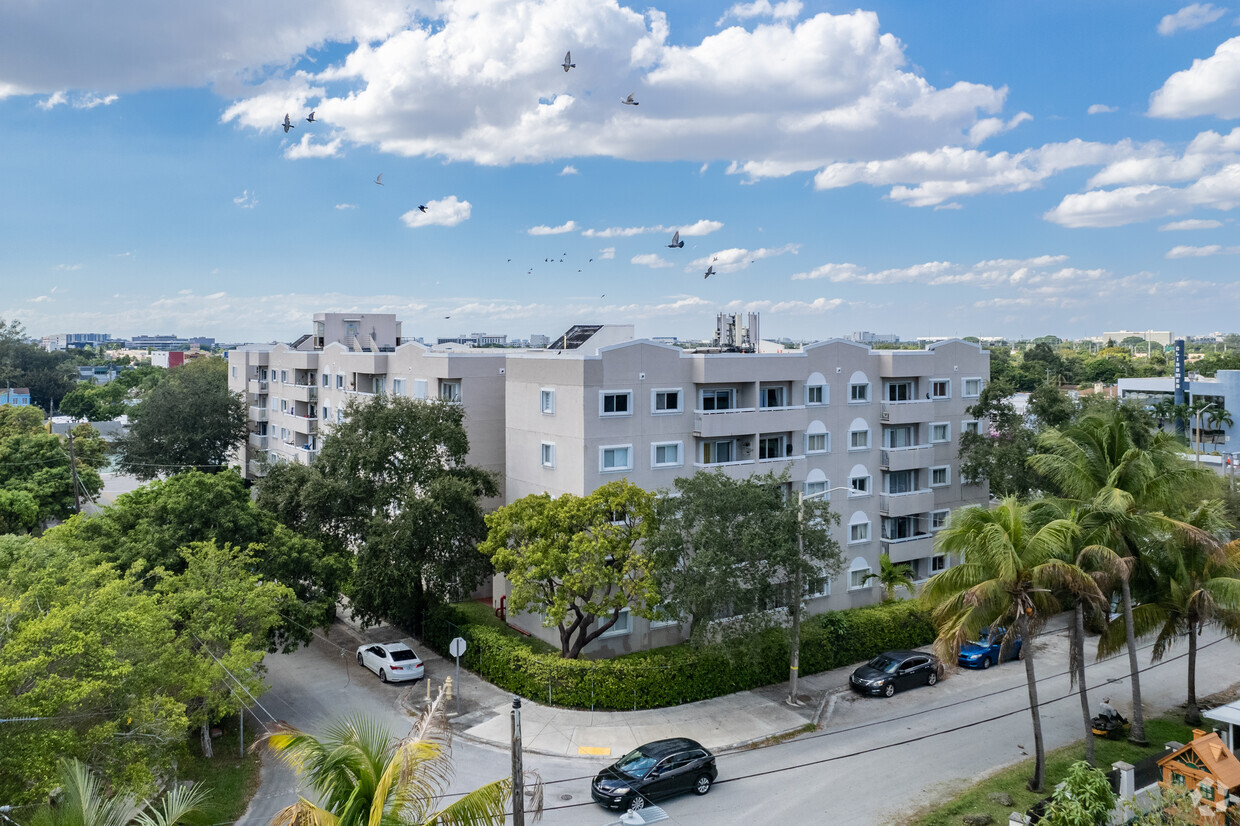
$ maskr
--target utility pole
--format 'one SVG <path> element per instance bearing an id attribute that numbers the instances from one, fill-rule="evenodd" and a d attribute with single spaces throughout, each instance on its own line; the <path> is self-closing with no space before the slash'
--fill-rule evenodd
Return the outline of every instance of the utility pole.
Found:
<path id="1" fill-rule="evenodd" d="M 75 513 L 81 513 L 81 506 L 79 492 L 79 483 L 76 468 L 76 462 L 74 446 L 74 438 L 72 428 L 68 432 L 68 443 L 71 462 L 71 472 L 75 505 Z"/>
<path id="2" fill-rule="evenodd" d="M 511 722 L 512 742 L 511 740 L 513 822 L 514 826 L 525 826 L 524 807 L 523 772 L 520 715 L 521 702 L 520 698 L 514 698 L 512 703 Z"/>
<path id="3" fill-rule="evenodd" d="M 788 700 L 789 705 L 796 706 L 800 705 L 798 698 L 799 652 L 802 595 L 803 589 L 800 563 L 803 557 L 804 490 L 798 490 L 797 533 L 797 564 L 794 573 L 794 582 L 791 596 L 792 604 L 791 646 L 790 661 L 790 692 Z"/>

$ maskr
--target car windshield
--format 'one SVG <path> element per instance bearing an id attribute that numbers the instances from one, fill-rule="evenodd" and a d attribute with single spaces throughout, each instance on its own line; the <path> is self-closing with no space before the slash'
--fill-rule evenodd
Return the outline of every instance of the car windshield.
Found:
<path id="1" fill-rule="evenodd" d="M 389 651 L 392 660 L 399 662 L 418 659 L 416 655 L 411 649 L 398 649 Z"/>
<path id="2" fill-rule="evenodd" d="M 631 752 L 618 761 L 614 768 L 634 778 L 644 778 L 657 762 L 655 757 L 645 754 L 639 749 Z"/>
<path id="3" fill-rule="evenodd" d="M 869 661 L 868 666 L 882 672 L 890 674 L 895 672 L 899 666 L 899 662 L 887 655 L 880 655 Z"/>

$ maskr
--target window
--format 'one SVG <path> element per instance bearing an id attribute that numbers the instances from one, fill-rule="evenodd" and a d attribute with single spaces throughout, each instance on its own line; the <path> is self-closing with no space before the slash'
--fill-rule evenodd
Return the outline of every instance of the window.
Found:
<path id="1" fill-rule="evenodd" d="M 600 416 L 626 416 L 631 415 L 631 391 L 620 391 L 618 392 L 600 392 Z"/>
<path id="2" fill-rule="evenodd" d="M 460 381 L 456 381 L 440 380 L 440 387 L 439 398 L 444 401 L 455 403 L 461 403 L 461 385 Z"/>
<path id="3" fill-rule="evenodd" d="M 849 385 L 850 393 L 849 404 L 868 403 L 870 400 L 870 385 L 867 383 L 858 383 Z"/>
<path id="4" fill-rule="evenodd" d="M 287 413 L 289 409 L 288 399 L 281 399 L 281 413 Z"/>
<path id="5" fill-rule="evenodd" d="M 980 424 L 977 420 L 962 421 L 962 434 L 968 433 L 976 435 L 980 434 Z"/>
<path id="6" fill-rule="evenodd" d="M 424 400 L 428 398 L 428 382 L 424 379 L 414 379 L 414 392 L 413 396 L 415 399 Z"/>
<path id="7" fill-rule="evenodd" d="M 626 471 L 632 469 L 631 458 L 631 445 L 600 447 L 600 472 L 613 472 Z"/>
<path id="8" fill-rule="evenodd" d="M 552 389 L 542 389 L 540 392 L 540 409 L 543 414 L 554 414 L 555 410 L 555 391 Z"/>
<path id="9" fill-rule="evenodd" d="M 765 408 L 780 408 L 785 406 L 785 388 L 781 386 L 771 386 L 760 388 L 760 407 Z"/>
<path id="10" fill-rule="evenodd" d="M 916 477 L 917 471 L 913 470 L 906 470 L 902 471 L 893 471 L 888 473 L 886 477 L 886 492 L 890 494 L 895 494 L 908 493 L 916 490 Z"/>
<path id="11" fill-rule="evenodd" d="M 543 467 L 550 468 L 555 468 L 555 443 L 541 442 L 541 463 Z"/>
<path id="12" fill-rule="evenodd" d="M 337 408 L 336 413 L 336 420 L 338 424 L 344 421 L 344 410 L 340 408 Z"/>
<path id="13" fill-rule="evenodd" d="M 931 381 L 931 397 L 934 399 L 946 399 L 951 397 L 951 387 L 950 380 L 942 379 L 936 379 Z"/>
<path id="14" fill-rule="evenodd" d="M 950 466 L 940 466 L 930 468 L 930 487 L 937 487 L 946 486 L 950 484 Z"/>
<path id="15" fill-rule="evenodd" d="M 235 365 L 231 367 L 231 374 L 232 378 L 236 378 L 237 376 L 237 369 Z"/>
<path id="16" fill-rule="evenodd" d="M 849 433 L 850 440 L 849 443 L 849 450 L 861 450 L 870 448 L 870 430 L 854 430 Z"/>
<path id="17" fill-rule="evenodd" d="M 730 439 L 720 441 L 708 441 L 702 443 L 702 460 L 704 464 L 724 463 L 733 461 L 734 451 L 734 442 Z"/>
<path id="18" fill-rule="evenodd" d="M 965 397 L 978 397 L 983 387 L 983 380 L 980 378 L 964 378 L 962 384 L 962 395 Z"/>
<path id="19" fill-rule="evenodd" d="M 829 400 L 828 385 L 806 385 L 806 405 L 823 405 L 828 404 Z"/>
<path id="20" fill-rule="evenodd" d="M 609 629 L 601 634 L 599 638 L 606 638 L 631 634 L 632 628 L 630 610 L 626 608 L 621 610 L 614 625 Z M 607 621 L 604 618 L 603 622 Z"/>
<path id="21" fill-rule="evenodd" d="M 825 453 L 829 452 L 829 433 L 812 433 L 807 435 L 806 440 L 806 453 Z"/>
<path id="22" fill-rule="evenodd" d="M 406 379 L 402 378 L 392 378 L 392 396 L 406 396 Z"/>
<path id="23" fill-rule="evenodd" d="M 652 443 L 652 457 L 651 461 L 652 467 L 671 467 L 683 465 L 682 442 Z"/>
<path id="24" fill-rule="evenodd" d="M 376 395 L 386 395 L 386 378 L 381 376 L 372 377 L 372 392 Z"/>
<path id="25" fill-rule="evenodd" d="M 931 557 L 931 572 L 934 573 L 947 569 L 947 560 L 946 555 L 938 554 Z"/>
<path id="26" fill-rule="evenodd" d="M 895 427 L 885 428 L 883 440 L 886 448 L 900 448 L 909 447 L 914 445 L 914 432 L 912 426 Z"/>
<path id="27" fill-rule="evenodd" d="M 948 524 L 950 510 L 945 509 L 930 512 L 930 527 L 932 531 L 936 531 L 946 527 Z"/>
<path id="28" fill-rule="evenodd" d="M 890 402 L 903 402 L 915 400 L 916 396 L 913 382 L 909 381 L 902 381 L 900 382 L 892 382 L 887 384 L 887 391 L 886 400 Z"/>
<path id="29" fill-rule="evenodd" d="M 935 443 L 941 443 L 950 441 L 951 437 L 950 430 L 950 424 L 945 422 L 930 423 L 930 442 Z"/>
<path id="30" fill-rule="evenodd" d="M 850 479 L 850 488 L 849 497 L 866 496 L 871 493 L 871 476 L 855 476 Z"/>
<path id="31" fill-rule="evenodd" d="M 338 374 L 336 377 L 336 389 L 343 389 L 344 385 L 344 381 L 345 377 L 344 374 Z"/>
<path id="32" fill-rule="evenodd" d="M 871 523 L 867 522 L 858 522 L 850 525 L 849 543 L 855 543 L 866 542 L 870 541 L 870 531 Z"/>
<path id="33" fill-rule="evenodd" d="M 776 459 L 785 457 L 783 436 L 761 437 L 758 442 L 760 460 L 769 459 Z"/>
<path id="34" fill-rule="evenodd" d="M 1185 779 L 1184 775 L 1173 771 L 1171 774 L 1171 781 L 1173 786 L 1180 787 L 1185 787 Z"/>
<path id="35" fill-rule="evenodd" d="M 734 408 L 735 394 L 734 389 L 729 388 L 725 389 L 701 390 L 701 410 L 706 411 L 728 410 Z"/>
<path id="36" fill-rule="evenodd" d="M 1202 781 L 1198 787 L 1199 792 L 1204 800 L 1212 801 L 1215 800 L 1215 790 L 1213 784 L 1207 781 Z"/>
<path id="37" fill-rule="evenodd" d="M 326 389 L 330 387 L 330 374 L 325 372 L 321 374 L 321 386 Z"/>
<path id="38" fill-rule="evenodd" d="M 330 407 L 325 404 L 322 408 L 322 421 L 326 422 L 330 421 Z"/>
<path id="39" fill-rule="evenodd" d="M 288 380 L 288 370 L 280 370 L 280 382 L 283 384 L 287 384 Z"/>
<path id="40" fill-rule="evenodd" d="M 815 481 L 811 482 L 807 481 L 804 486 L 804 495 L 807 497 L 824 493 L 829 487 L 829 480 L 824 480 L 820 481 Z"/>
<path id="41" fill-rule="evenodd" d="M 678 389 L 657 389 L 652 392 L 652 412 L 656 414 L 671 413 L 682 413 L 682 392 Z"/>

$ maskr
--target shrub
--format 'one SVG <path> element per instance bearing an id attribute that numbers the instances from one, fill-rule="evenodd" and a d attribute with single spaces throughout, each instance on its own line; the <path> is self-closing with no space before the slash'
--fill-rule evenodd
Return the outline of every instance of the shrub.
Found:
<path id="1" fill-rule="evenodd" d="M 786 629 L 771 628 L 717 645 L 699 646 L 683 644 L 602 660 L 564 660 L 540 639 L 523 637 L 472 606 L 441 606 L 429 611 L 425 621 L 423 643 L 446 655 L 451 638 L 460 635 L 469 642 L 461 664 L 504 690 L 556 706 L 614 710 L 658 708 L 711 698 L 785 681 L 788 673 L 788 637 Z M 800 673 L 807 675 L 864 661 L 884 650 L 922 647 L 936 636 L 928 615 L 915 602 L 898 602 L 807 617 L 802 626 Z"/>

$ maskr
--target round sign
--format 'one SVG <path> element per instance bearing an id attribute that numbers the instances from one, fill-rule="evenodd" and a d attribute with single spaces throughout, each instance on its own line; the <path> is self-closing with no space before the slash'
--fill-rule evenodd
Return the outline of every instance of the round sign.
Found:
<path id="1" fill-rule="evenodd" d="M 460 637 L 456 637 L 451 642 L 449 648 L 450 654 L 454 657 L 460 657 L 465 651 L 467 647 L 466 640 Z"/>

